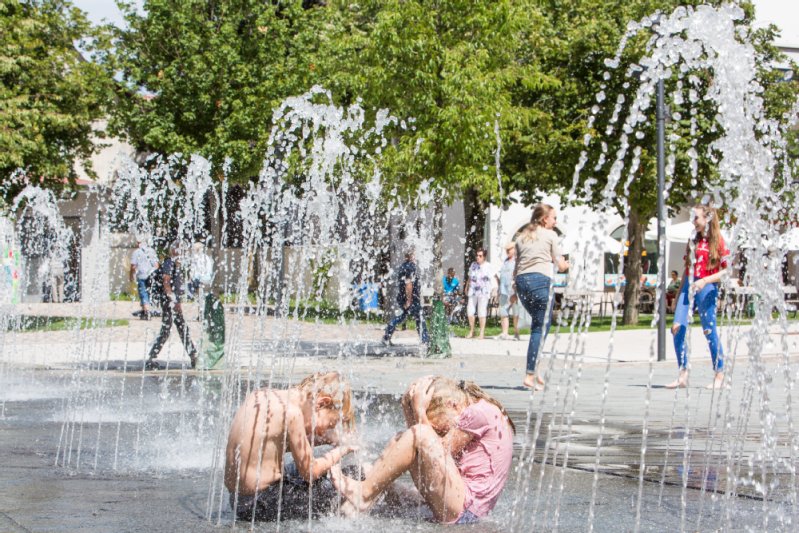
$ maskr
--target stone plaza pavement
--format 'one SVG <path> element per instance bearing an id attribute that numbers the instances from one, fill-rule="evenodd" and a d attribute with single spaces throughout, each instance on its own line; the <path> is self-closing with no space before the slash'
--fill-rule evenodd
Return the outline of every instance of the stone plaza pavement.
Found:
<path id="1" fill-rule="evenodd" d="M 232 308 L 226 313 L 227 351 L 219 370 L 192 370 L 174 329 L 160 359 L 167 369 L 146 372 L 143 363 L 161 320 L 140 321 L 130 315 L 138 306 L 128 301 L 94 305 L 33 304 L 0 311 L 6 314 L 88 317 L 96 320 L 129 319 L 128 325 L 52 332 L 0 332 L 0 382 L 46 394 L 47 388 L 124 377 L 134 392 L 125 396 L 129 404 L 159 405 L 165 386 L 179 389 L 207 378 L 234 376 L 251 381 L 295 382 L 310 372 L 336 369 L 346 374 L 359 394 L 375 392 L 391 403 L 417 377 L 430 374 L 473 380 L 503 403 L 517 426 L 515 450 L 522 478 L 540 487 L 511 488 L 499 516 L 507 515 L 516 496 L 526 502 L 564 495 L 573 523 L 562 531 L 585 531 L 589 502 L 596 500 L 595 531 L 632 531 L 635 523 L 634 495 L 643 490 L 646 512 L 645 531 L 676 529 L 681 511 L 693 521 L 705 517 L 705 528 L 758 529 L 765 504 L 756 492 L 748 461 L 754 457 L 780 489 L 769 492 L 769 512 L 781 517 L 797 514 L 790 502 L 797 492 L 785 462 L 792 460 L 796 408 L 792 408 L 791 391 L 799 376 L 799 322 L 790 321 L 786 332 L 772 331 L 759 352 L 752 356 L 747 328 L 721 326 L 729 381 L 723 391 L 705 390 L 712 377 L 710 358 L 700 328 L 691 331 L 693 369 L 689 388 L 675 391 L 661 387 L 676 378 L 677 368 L 669 338 L 666 362 L 655 361 L 655 331 L 649 329 L 575 335 L 563 328 L 552 330 L 537 368 L 548 382 L 543 391 L 532 393 L 522 387 L 527 341 L 451 339 L 453 356 L 444 360 L 422 356 L 415 331 L 398 331 L 393 348 L 380 345 L 383 328 L 378 324 L 335 325 L 239 315 Z M 168 476 L 137 473 L 65 474 L 53 467 L 52 455 L 64 427 L 44 400 L 1 400 L 0 460 L 9 466 L 0 475 L 0 531 L 212 531 L 218 529 L 205 519 L 209 466 Z M 194 341 L 202 339 L 196 306 L 185 306 Z M 141 448 L 156 457 L 171 451 L 170 443 L 158 439 Z M 99 443 L 99 426 L 90 422 L 78 426 Z M 599 494 L 591 495 L 594 471 L 603 474 Z M 724 497 L 727 485 L 747 498 Z M 125 423 L 115 427 L 137 429 L 146 423 Z M 525 450 L 534 449 L 534 460 L 523 461 Z M 112 401 L 105 391 L 92 399 Z M 389 532 L 385 521 L 371 525 Z M 113 438 L 113 430 L 104 429 L 104 439 Z M 347 526 L 325 530 L 353 531 Z"/>
<path id="2" fill-rule="evenodd" d="M 451 338 L 452 358 L 440 359 L 421 357 L 415 331 L 397 331 L 394 348 L 381 346 L 382 326 L 375 324 L 327 324 L 241 315 L 231 307 L 226 314 L 227 335 L 225 365 L 247 368 L 248 374 L 264 378 L 269 371 L 279 379 L 292 379 L 323 368 L 346 371 L 356 389 L 400 394 L 412 379 L 432 373 L 476 381 L 512 409 L 527 409 L 530 393 L 520 387 L 525 371 L 527 341 Z M 622 418 L 641 414 L 640 408 L 652 397 L 652 409 L 663 403 L 670 414 L 675 393 L 659 387 L 675 378 L 677 371 L 671 338 L 668 334 L 666 361 L 656 362 L 656 330 L 650 329 L 574 334 L 564 327 L 553 327 L 538 365 L 549 386 L 535 397 L 554 408 L 567 397 L 587 414 L 598 413 L 604 399 L 607 415 L 619 408 Z M 65 369 L 85 364 L 108 369 L 140 370 L 161 321 L 157 317 L 144 322 L 131 315 L 139 307 L 133 302 L 110 302 L 102 304 L 19 304 L 12 312 L 27 315 L 80 316 L 96 319 L 129 319 L 129 325 L 61 331 L 21 333 L 12 331 L 4 334 L 0 361 L 16 366 Z M 799 354 L 799 321 L 789 321 L 787 332 L 772 331 L 756 361 L 774 372 L 773 381 L 785 380 L 784 364 L 796 370 L 795 356 Z M 748 327 L 720 327 L 725 348 L 731 392 L 736 390 L 736 381 L 751 366 L 747 340 Z M 697 398 L 712 395 L 702 387 L 713 378 L 710 357 L 701 330 L 697 326 L 691 330 L 692 376 L 687 396 Z M 160 359 L 176 369 L 188 363 L 174 327 Z M 185 304 L 185 311 L 195 343 L 202 342 L 196 304 Z M 778 400 L 783 391 L 775 382 L 773 395 Z"/>

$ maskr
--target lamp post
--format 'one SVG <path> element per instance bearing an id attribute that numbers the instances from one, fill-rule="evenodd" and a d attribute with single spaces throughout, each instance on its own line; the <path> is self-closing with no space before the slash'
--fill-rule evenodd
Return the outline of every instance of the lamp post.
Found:
<path id="1" fill-rule="evenodd" d="M 661 78 L 657 83 L 656 96 L 657 154 L 657 190 L 658 252 L 659 274 L 658 283 L 659 287 L 658 310 L 658 332 L 657 361 L 666 361 L 665 347 L 666 341 L 666 270 L 665 253 L 666 249 L 665 236 L 665 201 L 664 197 L 665 189 L 665 116 L 664 83 Z"/>

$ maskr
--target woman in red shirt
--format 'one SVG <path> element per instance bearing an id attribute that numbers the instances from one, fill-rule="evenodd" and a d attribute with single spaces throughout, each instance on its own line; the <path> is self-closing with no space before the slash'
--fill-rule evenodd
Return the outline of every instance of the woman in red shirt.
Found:
<path id="1" fill-rule="evenodd" d="M 676 355 L 680 371 L 678 379 L 665 386 L 669 388 L 683 388 L 687 386 L 688 378 L 688 365 L 685 339 L 688 325 L 691 323 L 689 303 L 689 285 L 693 285 L 695 293 L 693 306 L 698 310 L 702 327 L 708 343 L 715 373 L 715 379 L 707 388 L 720 388 L 723 383 L 723 352 L 720 342 L 716 325 L 716 305 L 718 294 L 718 285 L 726 271 L 729 252 L 720 231 L 718 214 L 714 207 L 698 204 L 693 210 L 693 221 L 695 228 L 693 272 L 690 257 L 690 244 L 687 248 L 685 259 L 686 268 L 678 294 L 672 330 Z"/>

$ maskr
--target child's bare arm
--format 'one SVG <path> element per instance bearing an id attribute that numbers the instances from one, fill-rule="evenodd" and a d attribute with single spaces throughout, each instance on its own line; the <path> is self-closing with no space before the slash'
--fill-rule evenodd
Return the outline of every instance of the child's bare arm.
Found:
<path id="1" fill-rule="evenodd" d="M 301 411 L 292 408 L 287 415 L 288 420 L 287 437 L 289 448 L 297 466 L 300 474 L 305 480 L 312 482 L 325 474 L 346 455 L 358 449 L 354 446 L 339 446 L 331 450 L 321 457 L 317 458 L 313 457 L 313 450 L 306 435 L 304 420 Z"/>
<path id="2" fill-rule="evenodd" d="M 451 428 L 442 439 L 443 444 L 445 449 L 449 450 L 452 457 L 457 457 L 469 442 L 473 439 L 473 435 L 457 428 Z"/>
<path id="3" fill-rule="evenodd" d="M 436 377 L 431 375 L 419 378 L 410 384 L 402 399 L 402 406 L 408 427 L 418 423 L 425 424 L 429 424 L 426 413 L 428 407 L 432 396 L 432 384 Z"/>
<path id="4" fill-rule="evenodd" d="M 316 445 L 331 445 L 335 446 L 344 445 L 355 445 L 357 442 L 358 436 L 356 432 L 346 430 L 339 425 L 335 428 L 327 431 L 323 436 L 316 436 L 314 443 Z"/>

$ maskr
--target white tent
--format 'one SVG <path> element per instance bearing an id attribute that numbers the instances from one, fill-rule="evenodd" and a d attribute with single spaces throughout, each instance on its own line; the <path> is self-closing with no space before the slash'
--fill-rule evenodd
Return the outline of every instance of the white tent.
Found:
<path id="1" fill-rule="evenodd" d="M 687 243 L 691 237 L 694 231 L 694 225 L 692 221 L 687 221 L 671 225 L 667 225 L 666 230 L 666 238 L 668 242 Z"/>
<path id="2" fill-rule="evenodd" d="M 691 236 L 694 229 L 693 223 L 689 221 L 674 224 L 670 224 L 667 220 L 666 229 L 666 241 L 673 243 L 687 243 Z M 650 219 L 645 235 L 645 240 L 657 241 L 658 237 L 657 228 L 657 218 L 654 217 Z"/>
<path id="3" fill-rule="evenodd" d="M 691 237 L 694 233 L 694 225 L 692 221 L 686 221 L 666 226 L 666 238 L 667 242 L 684 244 L 688 242 Z M 726 229 L 722 228 L 721 233 L 725 241 L 729 242 L 729 233 Z M 657 239 L 657 235 L 655 231 L 653 239 Z"/>

